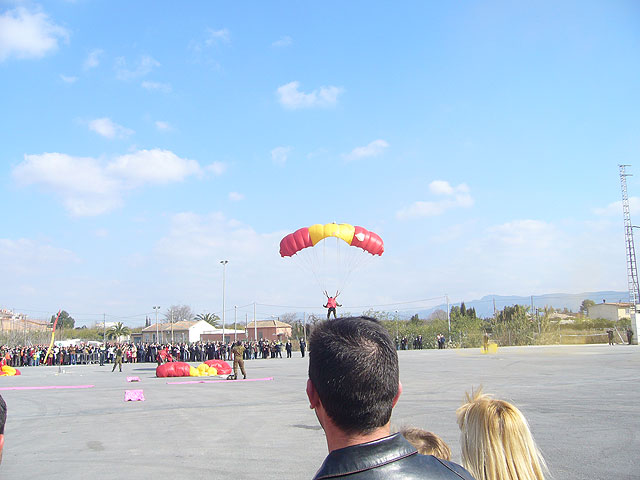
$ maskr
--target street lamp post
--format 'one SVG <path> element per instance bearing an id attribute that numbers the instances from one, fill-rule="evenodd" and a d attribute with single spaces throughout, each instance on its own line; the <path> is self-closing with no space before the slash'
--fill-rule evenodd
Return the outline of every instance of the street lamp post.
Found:
<path id="1" fill-rule="evenodd" d="M 237 305 L 234 305 L 234 343 L 237 342 Z"/>
<path id="2" fill-rule="evenodd" d="M 155 313 L 156 333 L 156 343 L 159 343 L 159 336 L 158 317 L 158 310 L 162 307 L 158 306 L 153 306 L 152 308 L 154 309 Z"/>
<path id="3" fill-rule="evenodd" d="M 222 304 L 222 339 L 223 343 L 227 343 L 225 341 L 225 288 L 226 270 L 226 266 L 229 262 L 227 260 L 223 260 L 219 262 L 223 265 L 223 281 Z"/>

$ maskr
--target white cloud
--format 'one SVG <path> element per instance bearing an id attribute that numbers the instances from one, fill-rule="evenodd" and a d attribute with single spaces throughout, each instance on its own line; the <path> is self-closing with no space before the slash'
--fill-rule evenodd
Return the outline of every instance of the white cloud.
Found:
<path id="1" fill-rule="evenodd" d="M 147 90 L 152 91 L 158 91 L 164 93 L 169 93 L 172 91 L 172 87 L 170 83 L 165 83 L 146 81 L 141 82 L 141 86 Z"/>
<path id="2" fill-rule="evenodd" d="M 439 180 L 435 180 L 429 184 L 429 189 L 433 194 L 440 195 L 450 195 L 454 193 L 453 187 L 446 181 Z"/>
<path id="3" fill-rule="evenodd" d="M 120 191 L 122 187 L 119 181 L 106 175 L 104 169 L 98 161 L 92 158 L 84 157 L 72 157 L 68 155 L 59 153 L 46 153 L 39 155 L 25 155 L 24 161 L 16 166 L 13 171 L 14 178 L 22 185 L 38 184 L 61 198 L 67 210 L 74 216 L 90 216 L 104 213 L 121 205 Z"/>
<path id="4" fill-rule="evenodd" d="M 395 216 L 399 219 L 407 219 L 421 217 L 438 216 L 453 208 L 468 208 L 474 205 L 474 201 L 470 194 L 469 187 L 463 183 L 455 187 L 451 186 L 447 181 L 437 180 L 429 183 L 429 189 L 432 194 L 445 197 L 445 198 L 435 201 L 417 201 L 409 206 L 398 211 Z"/>
<path id="5" fill-rule="evenodd" d="M 553 245 L 556 240 L 557 234 L 555 227 L 549 223 L 537 220 L 526 219 L 524 220 L 516 220 L 499 225 L 490 227 L 486 229 L 487 237 L 487 241 L 503 247 L 519 247 L 526 246 L 526 250 L 537 249 L 545 249 Z"/>
<path id="6" fill-rule="evenodd" d="M 271 154 L 272 160 L 276 165 L 283 166 L 285 165 L 288 159 L 289 154 L 294 148 L 290 146 L 281 146 L 275 148 L 271 150 Z"/>
<path id="7" fill-rule="evenodd" d="M 226 29 L 215 30 L 208 28 L 206 32 L 206 36 L 205 43 L 206 46 L 211 46 L 215 45 L 220 42 L 225 43 L 230 43 L 230 34 L 229 30 L 225 28 Z"/>
<path id="8" fill-rule="evenodd" d="M 78 79 L 78 77 L 74 76 L 68 76 L 61 74 L 60 75 L 60 79 L 64 82 L 70 84 L 75 83 Z"/>
<path id="9" fill-rule="evenodd" d="M 278 40 L 273 42 L 272 45 L 274 47 L 287 47 L 291 45 L 292 45 L 293 41 L 291 37 L 289 36 L 283 36 Z"/>
<path id="10" fill-rule="evenodd" d="M 126 59 L 123 57 L 118 57 L 115 63 L 116 77 L 120 80 L 130 80 L 144 76 L 150 73 L 155 68 L 160 66 L 160 63 L 158 62 L 150 56 L 144 55 L 134 64 L 133 68 L 129 68 Z"/>
<path id="11" fill-rule="evenodd" d="M 69 34 L 66 29 L 54 23 L 49 19 L 48 15 L 41 11 L 30 11 L 23 7 L 18 7 L 0 15 L 0 63 L 10 57 L 21 58 L 41 58 L 50 52 L 57 50 L 59 41 L 68 41 Z"/>
<path id="12" fill-rule="evenodd" d="M 235 202 L 243 200 L 245 198 L 243 194 L 236 192 L 230 192 L 228 196 L 230 200 Z"/>
<path id="13" fill-rule="evenodd" d="M 77 257 L 69 250 L 52 246 L 52 245 L 25 238 L 16 239 L 0 238 L 0 261 L 3 266 L 4 275 L 2 277 L 9 279 L 19 276 L 33 275 L 53 267 L 58 267 L 69 262 L 78 262 Z"/>
<path id="14" fill-rule="evenodd" d="M 293 110 L 295 109 L 319 107 L 332 107 L 337 104 L 338 96 L 345 91 L 343 88 L 334 86 L 324 86 L 309 93 L 305 93 L 299 90 L 300 82 L 294 81 L 278 87 L 277 92 L 280 104 L 285 108 Z"/>
<path id="15" fill-rule="evenodd" d="M 225 163 L 216 161 L 209 164 L 206 168 L 206 169 L 214 174 L 214 176 L 221 176 L 227 170 L 227 166 Z"/>
<path id="16" fill-rule="evenodd" d="M 96 237 L 101 238 L 107 237 L 109 235 L 109 231 L 107 229 L 103 228 L 98 228 L 100 229 L 97 229 L 93 232 Z"/>
<path id="17" fill-rule="evenodd" d="M 132 130 L 124 127 L 115 123 L 110 119 L 106 117 L 95 119 L 90 121 L 88 125 L 89 129 L 108 139 L 124 138 L 136 133 Z"/>
<path id="18" fill-rule="evenodd" d="M 263 285 L 251 272 L 266 272 L 277 267 L 282 267 L 281 258 L 273 253 L 278 252 L 278 246 L 283 233 L 259 233 L 249 226 L 237 220 L 227 218 L 221 213 L 201 215 L 190 212 L 184 212 L 171 216 L 171 225 L 166 234 L 158 243 L 155 249 L 158 263 L 163 265 L 173 278 L 180 278 L 179 290 L 193 292 L 188 295 L 199 296 L 210 288 L 212 279 L 218 282 L 221 276 L 220 260 L 225 259 L 230 261 L 226 268 L 229 291 L 227 300 L 234 302 L 233 296 L 252 298 L 257 294 L 268 297 L 272 287 Z M 234 294 L 231 287 L 234 283 L 242 286 L 242 294 Z M 183 286 L 185 282 L 189 283 L 188 287 Z"/>
<path id="19" fill-rule="evenodd" d="M 593 213 L 599 216 L 616 216 L 622 219 L 623 217 L 623 213 L 622 200 L 608 204 L 606 207 L 596 208 L 593 211 Z M 630 215 L 633 220 L 634 217 L 639 218 L 640 212 L 640 197 L 629 197 L 629 201 Z"/>
<path id="20" fill-rule="evenodd" d="M 168 131 L 172 130 L 172 128 L 170 124 L 168 122 L 164 121 L 156 121 L 155 124 L 156 129 L 160 131 Z"/>
<path id="21" fill-rule="evenodd" d="M 84 62 L 83 67 L 84 70 L 89 70 L 97 67 L 100 63 L 100 57 L 104 51 L 100 49 L 93 49 L 88 55 Z"/>
<path id="22" fill-rule="evenodd" d="M 133 153 L 120 156 L 108 165 L 105 171 L 135 185 L 147 183 L 160 184 L 182 181 L 187 177 L 193 175 L 198 175 L 202 173 L 200 166 L 195 160 L 182 159 L 169 150 L 155 149 L 151 150 L 140 150 Z"/>
<path id="23" fill-rule="evenodd" d="M 123 197 L 126 191 L 148 184 L 165 184 L 182 181 L 189 176 L 201 174 L 201 169 L 197 161 L 180 158 L 170 151 L 156 149 L 136 151 L 130 154 L 119 156 L 107 163 L 88 157 L 74 157 L 60 153 L 46 153 L 38 155 L 25 155 L 24 160 L 13 169 L 13 177 L 20 185 L 38 185 L 60 198 L 68 212 L 74 216 L 94 216 L 108 212 L 123 205 Z"/>
<path id="24" fill-rule="evenodd" d="M 380 155 L 390 146 L 385 140 L 379 139 L 371 142 L 368 145 L 354 148 L 349 154 L 344 155 L 345 158 L 349 160 L 356 160 L 369 157 L 375 157 Z"/>

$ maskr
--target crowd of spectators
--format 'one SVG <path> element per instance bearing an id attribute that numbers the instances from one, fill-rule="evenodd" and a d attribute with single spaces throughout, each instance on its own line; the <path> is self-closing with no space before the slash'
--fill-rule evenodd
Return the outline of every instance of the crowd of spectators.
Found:
<path id="1" fill-rule="evenodd" d="M 159 352 L 164 351 L 171 355 L 172 360 L 190 362 L 200 362 L 212 359 L 232 360 L 231 349 L 234 343 L 212 342 L 179 343 L 160 344 L 156 343 L 109 343 L 105 344 L 81 343 L 77 345 L 65 346 L 54 346 L 45 363 L 45 356 L 49 346 L 43 344 L 26 346 L 20 345 L 13 347 L 4 346 L 0 348 L 0 353 L 6 364 L 13 367 L 21 367 L 45 365 L 65 365 L 110 363 L 114 362 L 116 349 L 121 346 L 123 352 L 123 363 L 153 363 L 158 362 Z M 285 343 L 279 340 L 271 341 L 261 339 L 257 342 L 253 341 L 246 341 L 241 343 L 245 347 L 244 360 L 254 359 L 283 358 L 283 351 L 290 353 L 293 347 L 290 341 Z"/>

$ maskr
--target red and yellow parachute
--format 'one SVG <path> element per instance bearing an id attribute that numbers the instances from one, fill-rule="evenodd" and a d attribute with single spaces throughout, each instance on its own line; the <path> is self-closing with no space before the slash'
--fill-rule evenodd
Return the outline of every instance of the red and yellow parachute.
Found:
<path id="1" fill-rule="evenodd" d="M 344 223 L 330 223 L 326 224 L 315 224 L 309 227 L 301 228 L 285 236 L 280 243 L 280 256 L 285 257 L 293 257 L 298 266 L 311 273 L 319 285 L 322 291 L 341 291 L 348 281 L 353 271 L 361 267 L 371 259 L 377 256 L 381 256 L 384 251 L 384 243 L 379 235 L 360 226 L 355 226 Z"/>
<path id="2" fill-rule="evenodd" d="M 301 228 L 283 238 L 280 243 L 280 255 L 283 257 L 289 257 L 296 254 L 302 249 L 314 246 L 321 241 L 329 237 L 335 237 L 344 240 L 348 245 L 358 247 L 373 255 L 381 255 L 384 251 L 384 245 L 382 240 L 378 235 L 359 226 L 353 226 L 349 224 L 342 224 L 330 223 L 325 225 L 319 224 L 315 224 L 310 227 Z"/>

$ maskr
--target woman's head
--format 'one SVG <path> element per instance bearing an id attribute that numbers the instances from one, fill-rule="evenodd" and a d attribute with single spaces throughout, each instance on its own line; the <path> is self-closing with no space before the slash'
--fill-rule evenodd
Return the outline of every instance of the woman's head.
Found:
<path id="1" fill-rule="evenodd" d="M 494 399 L 480 390 L 466 395 L 466 402 L 457 411 L 457 418 L 461 433 L 461 440 L 463 464 L 474 476 L 477 480 L 543 480 L 546 466 L 543 458 L 535 443 L 524 415 L 513 405 L 508 402 Z"/>

